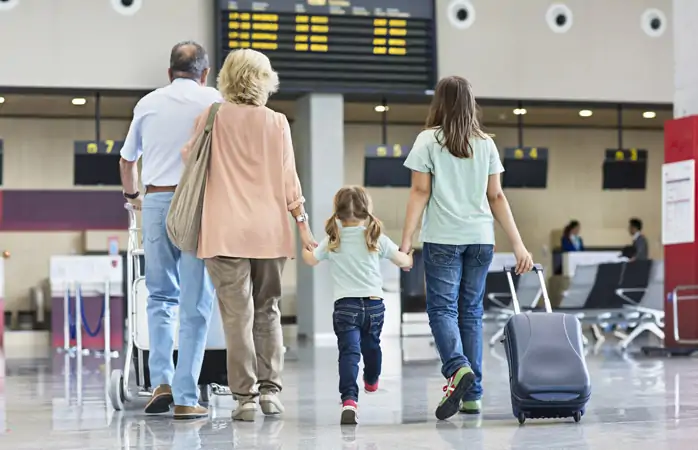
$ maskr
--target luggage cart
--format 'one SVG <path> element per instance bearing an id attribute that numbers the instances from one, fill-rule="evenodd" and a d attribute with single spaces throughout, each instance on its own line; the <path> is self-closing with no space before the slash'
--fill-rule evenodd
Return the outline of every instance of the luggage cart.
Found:
<path id="1" fill-rule="evenodd" d="M 114 409 L 120 411 L 124 409 L 124 403 L 133 401 L 133 396 L 129 388 L 129 380 L 131 373 L 131 364 L 134 364 L 138 397 L 152 397 L 148 364 L 149 343 L 146 305 L 148 297 L 142 261 L 144 255 L 140 230 L 137 225 L 136 212 L 129 203 L 124 206 L 129 215 L 128 242 L 126 267 L 127 275 L 126 347 L 123 370 L 117 368 L 111 372 L 108 391 Z M 210 395 L 232 395 L 227 387 L 226 358 L 225 342 L 213 350 L 207 346 L 199 380 L 200 398 L 201 403 L 208 403 Z M 219 313 L 215 301 L 211 326 L 220 326 Z M 176 363 L 178 332 L 178 328 L 175 333 L 175 353 L 174 357 Z"/>

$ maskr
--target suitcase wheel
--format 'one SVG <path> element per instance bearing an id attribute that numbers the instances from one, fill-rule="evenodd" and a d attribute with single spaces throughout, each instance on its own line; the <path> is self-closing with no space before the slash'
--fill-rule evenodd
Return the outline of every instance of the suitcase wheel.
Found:
<path id="1" fill-rule="evenodd" d="M 579 423 L 581 421 L 582 415 L 581 411 L 576 411 L 573 416 L 575 423 Z"/>
<path id="2" fill-rule="evenodd" d="M 524 412 L 519 412 L 517 416 L 518 421 L 520 425 L 522 425 L 524 424 L 526 420 L 526 416 L 525 416 Z"/>

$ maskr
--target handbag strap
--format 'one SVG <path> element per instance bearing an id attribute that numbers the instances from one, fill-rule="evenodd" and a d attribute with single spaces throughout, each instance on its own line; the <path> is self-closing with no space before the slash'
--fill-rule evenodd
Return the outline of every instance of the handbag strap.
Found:
<path id="1" fill-rule="evenodd" d="M 217 102 L 212 104 L 208 115 L 206 124 L 205 129 L 205 133 L 210 133 L 213 127 L 214 121 L 215 121 L 215 117 L 221 105 L 221 103 Z"/>

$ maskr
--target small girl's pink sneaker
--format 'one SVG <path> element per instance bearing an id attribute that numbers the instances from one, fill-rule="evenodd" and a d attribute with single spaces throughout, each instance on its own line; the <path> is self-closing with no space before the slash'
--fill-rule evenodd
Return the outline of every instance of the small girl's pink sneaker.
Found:
<path id="1" fill-rule="evenodd" d="M 365 381 L 364 382 L 364 389 L 366 393 L 375 393 L 378 389 L 379 382 L 377 380 L 374 384 L 370 384 Z"/>

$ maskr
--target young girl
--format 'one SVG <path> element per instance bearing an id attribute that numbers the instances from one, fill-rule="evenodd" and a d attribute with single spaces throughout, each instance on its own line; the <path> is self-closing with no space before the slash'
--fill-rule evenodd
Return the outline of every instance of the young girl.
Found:
<path id="1" fill-rule="evenodd" d="M 481 409 L 482 385 L 482 330 L 483 298 L 487 274 L 494 254 L 494 220 L 498 221 L 510 239 L 516 259 L 516 273 L 532 270 L 533 261 L 521 238 L 500 183 L 500 174 L 504 171 L 495 143 L 480 129 L 475 98 L 470 83 L 462 77 L 452 76 L 441 79 L 436 87 L 425 129 L 420 133 L 404 164 L 412 173 L 410 196 L 406 214 L 401 250 L 408 251 L 422 215 L 421 236 L 426 283 L 426 302 L 430 325 L 442 363 L 442 374 L 447 380 L 443 397 L 436 410 L 436 418 L 444 420 L 459 412 L 479 414 Z"/>
<path id="2" fill-rule="evenodd" d="M 341 188 L 334 197 L 334 214 L 327 220 L 325 229 L 327 236 L 314 251 L 303 250 L 303 258 L 311 267 L 323 260 L 330 260 L 330 270 L 334 285 L 334 304 L 333 323 L 339 349 L 339 389 L 343 404 L 341 424 L 358 424 L 357 412 L 358 388 L 357 382 L 359 361 L 362 355 L 364 360 L 363 382 L 365 392 L 370 393 L 377 391 L 382 361 L 380 338 L 384 320 L 385 308 L 383 301 L 382 278 L 380 270 L 380 259 L 388 259 L 401 268 L 412 267 L 412 255 L 399 251 L 398 246 L 382 233 L 382 225 L 371 213 L 371 200 L 363 187 L 355 186 Z"/>

